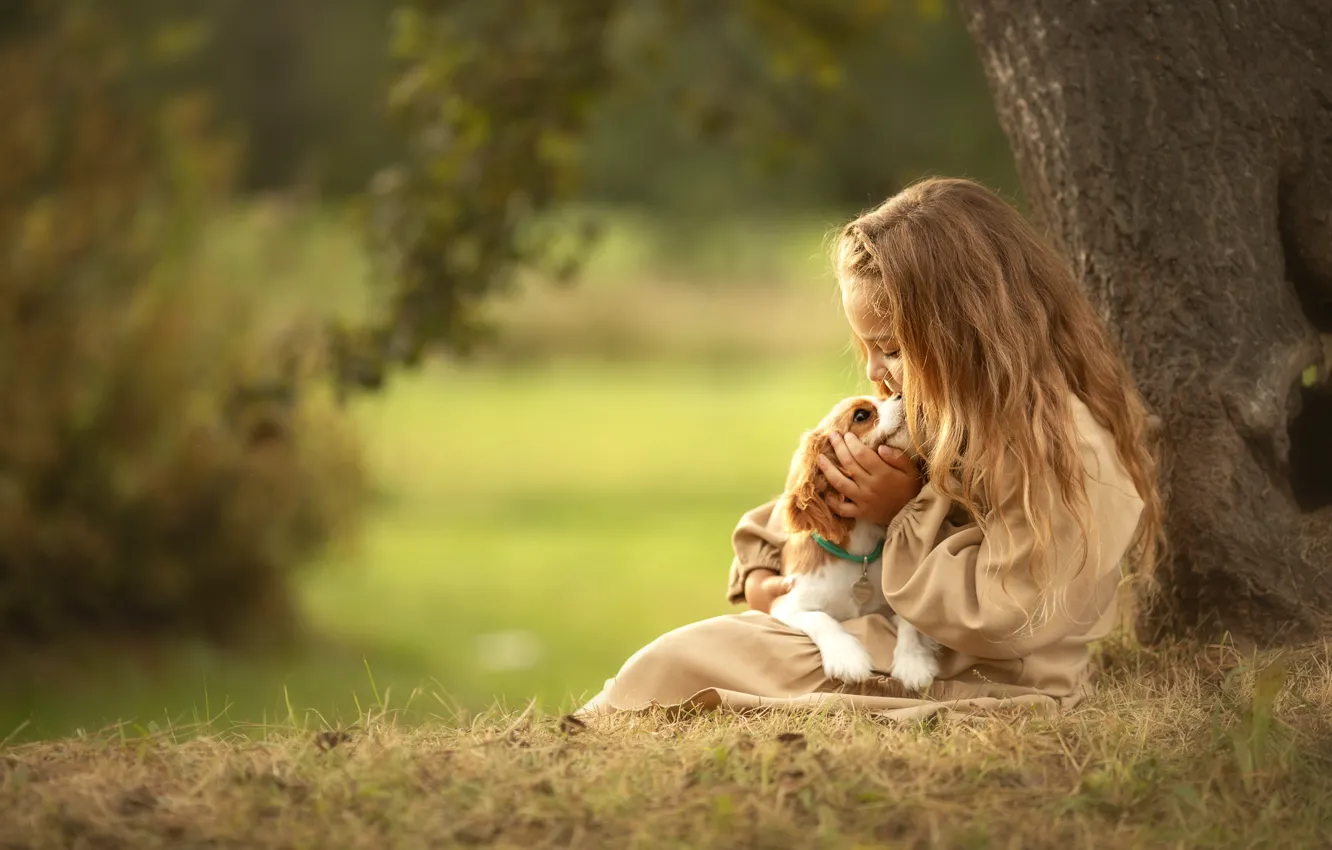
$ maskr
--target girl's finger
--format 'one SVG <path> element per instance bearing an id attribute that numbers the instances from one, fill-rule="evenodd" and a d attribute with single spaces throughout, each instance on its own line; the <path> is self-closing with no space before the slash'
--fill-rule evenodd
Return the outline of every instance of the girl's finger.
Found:
<path id="1" fill-rule="evenodd" d="M 887 464 L 916 478 L 919 472 L 911 458 L 904 452 L 898 449 L 886 446 L 880 446 L 878 450 L 878 456 Z"/>
<path id="2" fill-rule="evenodd" d="M 830 442 L 837 457 L 838 464 L 848 477 L 854 478 L 858 476 L 863 477 L 868 474 L 867 470 L 855 459 L 846 440 L 838 432 L 833 432 L 830 436 Z"/>
<path id="3" fill-rule="evenodd" d="M 830 509 L 839 516 L 852 519 L 858 518 L 860 514 L 860 509 L 856 503 L 830 497 L 825 500 L 828 504 Z"/>
<path id="4" fill-rule="evenodd" d="M 835 464 L 824 456 L 820 455 L 818 459 L 819 466 L 831 486 L 840 493 L 849 498 L 854 498 L 862 494 L 856 483 L 845 475 Z"/>
<path id="5" fill-rule="evenodd" d="M 844 439 L 846 447 L 857 464 L 868 473 L 872 474 L 883 465 L 880 455 L 865 445 L 856 435 L 848 433 Z"/>

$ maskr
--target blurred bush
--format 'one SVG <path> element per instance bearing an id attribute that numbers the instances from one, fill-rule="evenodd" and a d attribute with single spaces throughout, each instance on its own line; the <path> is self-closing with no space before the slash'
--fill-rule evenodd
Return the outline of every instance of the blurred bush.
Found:
<path id="1" fill-rule="evenodd" d="M 194 260 L 202 221 L 226 197 L 235 164 L 234 150 L 212 132 L 206 100 L 162 84 L 165 69 L 189 52 L 191 21 L 154 17 L 154 27 L 137 28 L 135 16 L 93 0 L 22 0 L 0 13 L 0 103 L 9 127 L 0 137 L 0 560 L 0 632 L 5 643 L 61 640 L 82 635 L 196 633 L 218 638 L 280 633 L 292 623 L 287 584 L 292 572 L 354 517 L 361 479 L 354 441 L 327 406 L 297 392 L 307 351 L 297 335 L 274 341 L 252 303 L 238 298 Z"/>

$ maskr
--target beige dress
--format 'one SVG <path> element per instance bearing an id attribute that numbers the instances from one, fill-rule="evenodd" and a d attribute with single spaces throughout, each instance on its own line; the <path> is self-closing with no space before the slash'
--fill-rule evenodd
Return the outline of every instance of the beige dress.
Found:
<path id="1" fill-rule="evenodd" d="M 1041 708 L 1067 707 L 1083 696 L 1090 676 L 1089 643 L 1105 636 L 1114 623 L 1120 564 L 1135 533 L 1143 504 L 1116 453 L 1112 437 L 1079 400 L 1074 399 L 1090 512 L 1085 539 L 1079 518 L 1060 504 L 1054 515 L 1054 545 L 1045 562 L 1055 565 L 1057 611 L 1032 629 L 1029 616 L 1038 610 L 1038 590 L 1028 569 L 1035 537 L 1025 520 L 1017 483 L 988 516 L 987 533 L 928 483 L 889 525 L 882 561 L 885 599 L 894 611 L 942 644 L 939 676 L 925 696 L 908 693 L 889 676 L 896 638 L 892 623 L 879 613 L 847 621 L 843 625 L 869 648 L 878 677 L 852 687 L 824 677 L 818 651 L 809 637 L 758 611 L 712 618 L 671 631 L 635 653 L 580 712 L 590 714 L 660 707 L 747 709 L 777 706 L 831 708 L 858 707 L 901 718 L 921 718 L 945 709 L 971 711 L 1026 704 Z M 786 537 L 771 502 L 747 513 L 736 528 L 728 594 L 732 603 L 742 603 L 745 578 L 754 569 L 780 570 L 779 551 Z M 1002 588 L 996 568 L 1003 563 L 1011 567 Z"/>

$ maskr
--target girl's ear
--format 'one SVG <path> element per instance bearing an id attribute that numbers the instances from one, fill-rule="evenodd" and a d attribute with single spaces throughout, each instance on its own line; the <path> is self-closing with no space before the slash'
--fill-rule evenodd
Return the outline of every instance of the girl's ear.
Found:
<path id="1" fill-rule="evenodd" d="M 841 545 L 849 533 L 851 521 L 833 513 L 826 499 L 832 491 L 827 479 L 819 469 L 817 459 L 820 454 L 832 455 L 828 432 L 820 430 L 806 432 L 794 457 L 786 487 L 786 526 L 790 533 L 817 533 L 834 544 Z"/>

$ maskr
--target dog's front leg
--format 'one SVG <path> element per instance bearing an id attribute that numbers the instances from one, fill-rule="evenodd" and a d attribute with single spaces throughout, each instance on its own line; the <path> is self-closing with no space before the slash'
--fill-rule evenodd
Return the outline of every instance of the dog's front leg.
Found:
<path id="1" fill-rule="evenodd" d="M 798 611 L 772 615 L 782 622 L 809 635 L 821 653 L 823 671 L 830 678 L 852 683 L 864 681 L 873 675 L 871 654 L 856 638 L 846 631 L 836 619 L 821 611 Z"/>
<path id="2" fill-rule="evenodd" d="M 891 675 L 909 689 L 918 691 L 927 689 L 939 672 L 937 655 L 938 643 L 932 639 L 922 634 L 913 626 L 898 615 L 894 615 L 894 621 L 897 628 L 897 639 Z"/>

